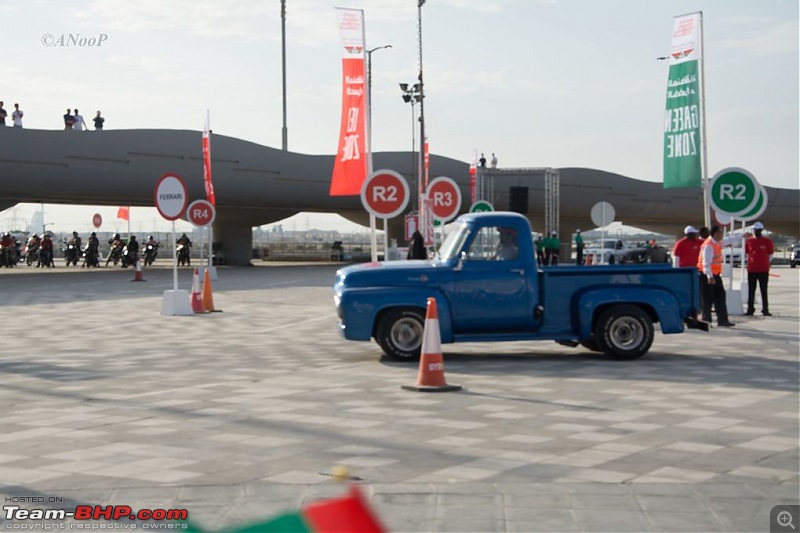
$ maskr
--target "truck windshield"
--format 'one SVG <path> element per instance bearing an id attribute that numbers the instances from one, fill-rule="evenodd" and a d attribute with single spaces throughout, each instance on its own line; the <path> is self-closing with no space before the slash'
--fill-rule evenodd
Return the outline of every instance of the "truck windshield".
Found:
<path id="1" fill-rule="evenodd" d="M 439 259 L 445 261 L 457 257 L 462 249 L 465 241 L 470 233 L 469 227 L 464 223 L 456 223 L 440 247 L 438 253 Z"/>

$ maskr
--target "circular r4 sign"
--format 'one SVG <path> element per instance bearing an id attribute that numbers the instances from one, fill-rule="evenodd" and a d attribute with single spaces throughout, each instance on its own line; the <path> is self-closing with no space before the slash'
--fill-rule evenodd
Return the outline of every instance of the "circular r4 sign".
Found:
<path id="1" fill-rule="evenodd" d="M 94 213 L 92 221 L 93 225 L 97 230 L 101 227 L 102 223 L 102 216 L 98 213 Z"/>
<path id="2" fill-rule="evenodd" d="M 461 193 L 460 189 L 454 180 L 448 177 L 442 176 L 436 178 L 430 182 L 427 188 L 426 194 L 429 200 L 432 204 L 432 210 L 435 219 L 446 223 L 457 215 L 461 206 Z"/>
<path id="3" fill-rule="evenodd" d="M 189 204 L 186 210 L 186 214 L 188 221 L 197 226 L 204 227 L 212 223 L 215 219 L 215 207 L 208 201 L 204 199 L 198 199 Z"/>
<path id="4" fill-rule="evenodd" d="M 365 180 L 362 186 L 361 195 L 362 204 L 367 211 L 376 217 L 386 219 L 395 217 L 405 209 L 409 200 L 409 188 L 406 180 L 398 172 L 383 169 L 375 171 Z"/>

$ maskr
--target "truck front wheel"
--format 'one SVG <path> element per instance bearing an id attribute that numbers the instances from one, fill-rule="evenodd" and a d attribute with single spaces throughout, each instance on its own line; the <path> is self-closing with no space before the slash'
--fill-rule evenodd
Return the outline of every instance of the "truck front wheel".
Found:
<path id="1" fill-rule="evenodd" d="M 412 309 L 399 309 L 387 312 L 380 321 L 376 333 L 376 340 L 388 357 L 400 361 L 414 361 L 419 359 L 421 350 L 424 326 L 424 317 L 422 310 Z"/>
<path id="2" fill-rule="evenodd" d="M 641 357 L 646 354 L 653 342 L 654 332 L 651 319 L 642 309 L 634 305 L 617 305 L 607 309 L 601 313 L 595 325 L 594 336 L 600 349 L 610 357 L 628 360 Z"/>

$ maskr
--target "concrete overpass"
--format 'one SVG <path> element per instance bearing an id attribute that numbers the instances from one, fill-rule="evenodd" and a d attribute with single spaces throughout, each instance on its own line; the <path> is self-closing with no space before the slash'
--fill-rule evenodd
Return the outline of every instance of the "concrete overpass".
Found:
<path id="1" fill-rule="evenodd" d="M 190 200 L 204 197 L 200 131 L 177 130 L 115 130 L 99 132 L 79 132 L 0 128 L 0 210 L 24 201 L 69 204 L 154 206 L 153 191 L 157 178 L 166 172 L 177 172 L 187 182 Z M 234 264 L 245 264 L 250 258 L 252 227 L 280 220 L 301 211 L 336 212 L 357 223 L 368 224 L 358 197 L 329 197 L 328 192 L 334 156 L 288 152 L 221 135 L 212 136 L 213 176 L 218 212 L 214 227 L 215 239 L 221 242 L 227 258 Z M 598 170 L 582 168 L 560 168 L 561 197 L 560 224 L 563 241 L 575 228 L 592 228 L 589 212 L 596 201 L 609 201 L 615 208 L 619 222 L 677 236 L 686 224 L 702 224 L 702 192 L 698 189 L 663 189 L 660 183 L 647 182 Z M 523 170 L 494 172 L 494 202 L 496 209 L 509 209 L 509 187 L 528 187 L 528 215 L 536 230 L 544 228 L 544 185 L 542 176 Z M 770 231 L 800 237 L 800 190 L 767 187 L 770 204 L 763 218 Z M 461 185 L 463 198 L 469 198 L 468 163 L 433 155 L 430 162 L 431 176 L 448 175 Z M 391 168 L 410 178 L 414 159 L 409 152 L 374 153 L 375 168 Z M 395 235 L 401 234 L 402 220 L 396 219 L 389 229 Z"/>

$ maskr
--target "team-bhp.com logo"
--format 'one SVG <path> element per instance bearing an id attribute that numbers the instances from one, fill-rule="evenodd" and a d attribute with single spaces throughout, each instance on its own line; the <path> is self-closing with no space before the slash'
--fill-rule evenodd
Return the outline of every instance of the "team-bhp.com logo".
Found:
<path id="1" fill-rule="evenodd" d="M 121 521 L 125 519 L 156 522 L 141 524 L 142 528 L 162 528 L 167 526 L 166 521 L 185 521 L 188 517 L 188 509 L 142 509 L 134 512 L 130 506 L 122 505 L 101 506 L 97 505 L 77 505 L 74 511 L 69 511 L 65 509 L 45 509 L 41 508 L 25 509 L 17 505 L 5 505 L 3 508 L 5 520 L 28 521 L 54 521 L 70 519 L 77 521 L 87 521 L 87 523 L 77 523 L 69 524 L 69 528 L 92 528 L 97 526 L 90 521 L 106 520 Z M 25 523 L 5 523 L 5 529 L 29 529 Z M 170 529 L 189 527 L 184 523 L 169 524 Z M 126 524 L 122 527 L 136 528 L 136 524 Z M 61 524 L 56 528 L 66 529 L 67 524 Z M 51 525 L 48 529 L 55 529 Z"/>

